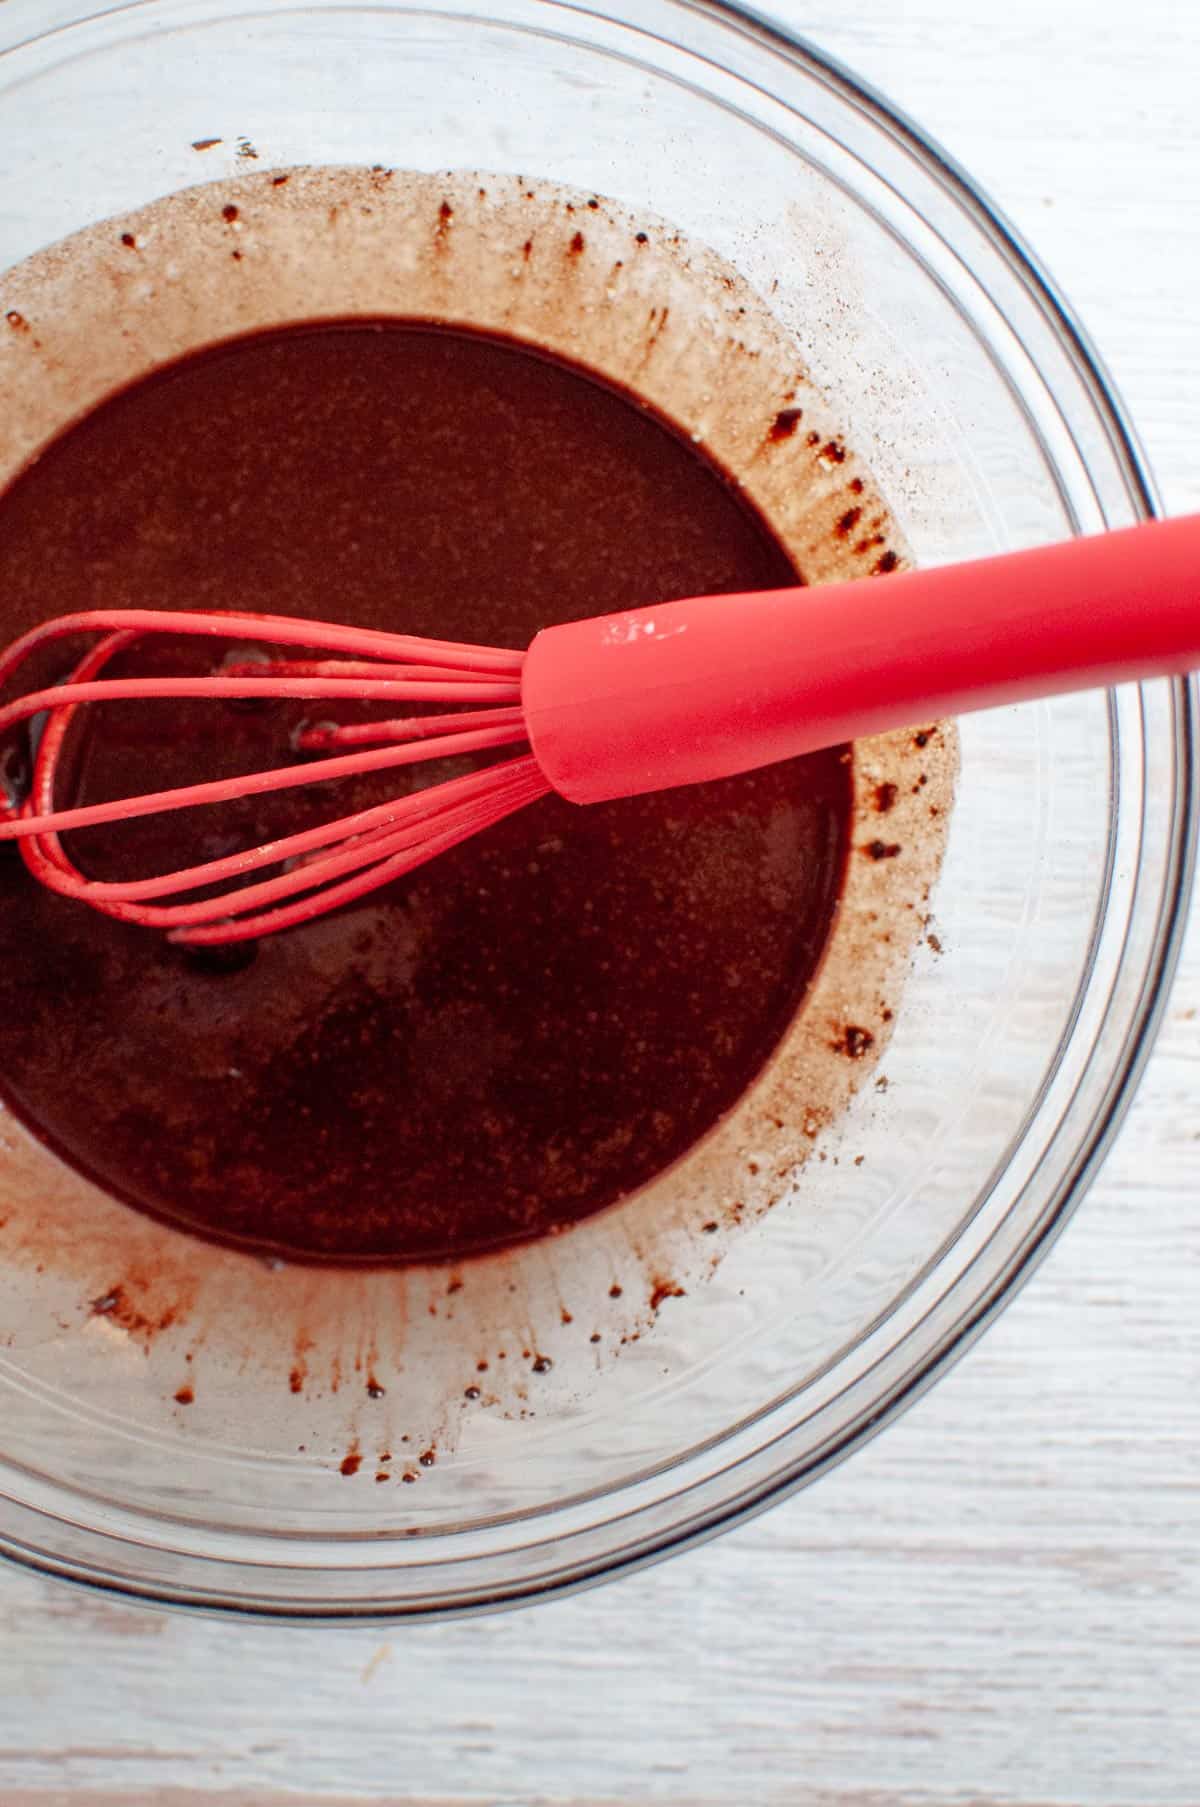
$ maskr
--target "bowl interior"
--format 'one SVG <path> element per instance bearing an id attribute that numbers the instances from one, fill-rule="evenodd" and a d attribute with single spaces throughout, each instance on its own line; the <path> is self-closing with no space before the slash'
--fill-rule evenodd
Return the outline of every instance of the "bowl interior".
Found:
<path id="1" fill-rule="evenodd" d="M 961 723 L 956 793 L 937 885 L 909 898 L 913 952 L 884 1056 L 768 1212 L 724 1242 L 715 1272 L 692 1250 L 686 1294 L 647 1314 L 643 1299 L 605 1307 L 602 1350 L 488 1301 L 495 1347 L 553 1347 L 554 1371 L 442 1426 L 436 1452 L 411 1402 L 458 1335 L 444 1271 L 363 1282 L 393 1336 L 391 1403 L 379 1412 L 365 1399 L 363 1352 L 322 1302 L 320 1274 L 284 1275 L 229 1256 L 231 1287 L 308 1289 L 318 1332 L 296 1355 L 302 1385 L 267 1383 L 253 1347 L 141 1333 L 83 1295 L 74 1251 L 0 1241 L 3 1319 L 0 1537 L 18 1556 L 151 1595 L 293 1613 L 418 1612 L 492 1604 L 593 1575 L 681 1540 L 816 1472 L 920 1385 L 1003 1294 L 1059 1219 L 1107 1133 L 1158 989 L 1182 888 L 1184 695 L 1165 685 L 982 714 Z M 542 0 L 502 0 L 484 20 L 457 4 L 262 8 L 169 1 L 107 13 L 9 49 L 0 60 L 0 143 L 22 147 L 0 174 L 0 299 L 25 260 L 70 234 L 193 185 L 315 164 L 467 171 L 568 185 L 677 228 L 757 293 L 847 444 L 861 455 L 918 563 L 940 562 L 1129 522 L 1145 504 L 1131 452 L 1067 324 L 973 197 L 870 101 L 805 53 L 721 9 L 654 0 L 592 13 Z M 554 1287 L 637 1271 L 641 1253 L 616 1217 L 556 1260 Z M 18 1127 L 0 1116 L 0 1195 L 30 1155 Z M 383 1445 L 401 1441 L 419 1486 L 373 1484 Z M 73 1179 L 41 1156 L 36 1185 L 69 1195 Z M 77 1197 L 77 1241 L 96 1236 L 95 1200 Z M 920 785 L 925 747 L 913 744 L 910 777 Z"/>

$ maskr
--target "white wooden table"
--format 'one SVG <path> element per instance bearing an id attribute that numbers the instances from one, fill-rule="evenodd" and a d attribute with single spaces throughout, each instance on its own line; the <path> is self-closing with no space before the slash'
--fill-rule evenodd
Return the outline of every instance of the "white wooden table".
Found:
<path id="1" fill-rule="evenodd" d="M 508 1618 L 381 1635 L 231 1626 L 125 1608 L 18 1572 L 0 1572 L 0 1800 L 4 1807 L 167 1807 L 362 1801 L 493 1804 L 736 1803 L 740 1807 L 882 1807 L 893 1802 L 1197 1807 L 1200 1779 L 1200 929 L 1192 935 L 1165 1032 L 1119 1145 L 1069 1233 L 1026 1292 L 974 1353 L 904 1421 L 816 1488 L 726 1539 L 630 1582 Z M 1088 321 L 1134 409 L 1172 510 L 1200 509 L 1200 6 L 1193 0 L 774 0 L 774 11 L 873 80 L 942 139 L 1026 231 Z"/>

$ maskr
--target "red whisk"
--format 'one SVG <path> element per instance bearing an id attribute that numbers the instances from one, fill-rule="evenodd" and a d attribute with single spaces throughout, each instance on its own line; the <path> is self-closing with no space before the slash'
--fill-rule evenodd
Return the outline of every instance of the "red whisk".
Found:
<path id="1" fill-rule="evenodd" d="M 273 616 L 116 610 L 62 616 L 29 632 L 0 655 L 0 691 L 29 656 L 59 638 L 98 635 L 64 682 L 0 706 L 0 737 L 35 716 L 45 717 L 27 795 L 0 806 L 0 840 L 18 839 L 29 871 L 46 886 L 117 918 L 167 930 L 176 941 L 216 944 L 253 938 L 306 921 L 383 886 L 552 790 L 581 804 L 722 777 L 864 735 L 1060 691 L 1188 671 L 1200 663 L 1200 516 L 955 566 L 839 585 L 679 601 L 549 628 L 523 653 Z M 325 756 L 244 776 L 77 808 L 56 806 L 55 788 L 67 733 L 78 708 L 113 700 L 187 697 L 369 700 L 396 707 L 437 705 L 435 712 L 304 731 L 298 745 Z M 90 880 L 61 846 L 66 831 L 466 754 L 523 749 L 478 771 L 229 856 L 149 880 Z M 305 656 L 234 665 L 194 678 L 104 678 L 114 654 L 155 633 L 294 649 Z M 180 894 L 227 887 L 190 903 Z"/>

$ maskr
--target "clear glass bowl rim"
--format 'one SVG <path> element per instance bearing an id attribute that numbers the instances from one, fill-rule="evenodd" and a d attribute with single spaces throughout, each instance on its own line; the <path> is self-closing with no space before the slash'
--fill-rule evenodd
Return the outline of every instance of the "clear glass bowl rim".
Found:
<path id="1" fill-rule="evenodd" d="M 1188 915 L 1196 851 L 1196 684 L 1190 679 L 1171 685 L 1174 783 L 1160 900 L 1139 992 L 1090 1123 L 1037 1219 L 1036 1230 L 874 1408 L 858 1412 L 845 1433 L 812 1451 L 787 1452 L 797 1433 L 783 1434 L 771 1447 L 776 1460 L 768 1473 L 666 1523 L 639 1526 L 639 1512 L 612 1516 L 606 1528 L 620 1535 L 574 1556 L 557 1538 L 551 1513 L 543 1535 L 524 1546 L 524 1554 L 544 1553 L 524 1574 L 446 1585 L 420 1599 L 396 1597 L 394 1568 L 377 1570 L 378 1593 L 360 1591 L 373 1571 L 356 1568 L 354 1592 L 315 1600 L 267 1584 L 267 1566 L 179 1554 L 188 1573 L 165 1579 L 143 1573 L 127 1558 L 137 1539 L 126 1530 L 106 1533 L 68 1525 L 57 1549 L 38 1534 L 39 1513 L 31 1506 L 0 1514 L 0 1553 L 28 1568 L 146 1603 L 218 1614 L 317 1623 L 347 1623 L 459 1617 L 561 1595 L 642 1567 L 732 1527 L 810 1483 L 861 1446 L 912 1404 L 963 1355 L 1037 1268 L 1077 1207 L 1108 1152 L 1136 1091 L 1166 1003 Z M 836 59 L 800 35 L 735 0 L 668 0 L 674 13 L 739 31 L 791 72 L 812 78 L 900 146 L 924 176 L 960 209 L 1041 314 L 1081 385 L 1117 464 L 1135 515 L 1148 519 L 1163 512 L 1157 488 L 1128 412 L 1088 334 L 1052 277 L 1004 214 L 943 148 L 901 110 Z M 604 19 L 621 15 L 582 0 L 556 0 L 564 12 Z M 95 10 L 105 14 L 141 11 L 147 0 Z M 321 1571 L 295 1569 L 312 1583 Z M 435 1561 L 430 1568 L 475 1567 Z M 86 21 L 83 9 L 66 27 Z M 277 1577 L 288 1564 L 270 1563 Z"/>

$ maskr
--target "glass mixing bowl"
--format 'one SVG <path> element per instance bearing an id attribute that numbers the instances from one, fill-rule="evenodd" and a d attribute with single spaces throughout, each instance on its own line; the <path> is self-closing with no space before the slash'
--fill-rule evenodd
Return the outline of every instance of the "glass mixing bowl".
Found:
<path id="1" fill-rule="evenodd" d="M 148 1599 L 282 1616 L 341 1619 L 461 1612 L 535 1598 L 628 1569 L 713 1532 L 812 1480 L 884 1425 L 959 1355 L 1031 1270 L 1080 1198 L 1126 1108 L 1161 1007 L 1187 897 L 1193 836 L 1193 701 L 1186 685 L 1164 683 L 978 715 L 961 724 L 961 768 L 944 864 L 880 1074 L 831 1129 L 792 1198 L 735 1238 L 709 1284 L 670 1304 L 639 1339 L 579 1377 L 561 1360 L 531 1410 L 476 1414 L 413 1487 L 384 1487 L 327 1458 L 346 1387 L 268 1391 L 248 1349 L 223 1366 L 192 1349 L 195 1404 L 180 1402 L 179 1351 L 72 1297 L 50 1251 L 31 1268 L 0 1234 L 0 1547 L 20 1562 Z M 945 156 L 879 98 L 803 43 L 714 0 L 608 0 L 603 8 L 537 0 L 293 4 L 158 0 L 100 10 L 9 0 L 0 23 L 0 273 L 76 229 L 239 169 L 328 163 L 529 173 L 612 197 L 711 246 L 764 296 L 889 500 L 917 561 L 934 563 L 1126 524 L 1154 511 L 1152 488 L 1118 401 L 1070 312 L 1003 221 Z M 0 1194 L 16 1142 L 0 1116 Z M 66 1183 L 48 1155 L 45 1186 Z"/>

